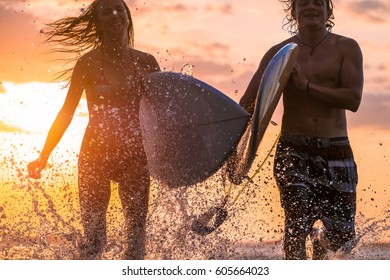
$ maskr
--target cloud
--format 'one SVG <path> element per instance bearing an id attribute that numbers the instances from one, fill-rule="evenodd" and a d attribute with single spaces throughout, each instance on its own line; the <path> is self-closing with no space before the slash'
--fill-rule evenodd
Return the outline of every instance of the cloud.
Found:
<path id="1" fill-rule="evenodd" d="M 0 84 L 0 94 L 2 94 L 6 93 L 6 91 L 1 81 Z"/>
<path id="2" fill-rule="evenodd" d="M 372 94 L 364 94 L 361 105 L 358 111 L 354 113 L 349 114 L 348 118 L 350 127 L 364 127 L 385 129 L 390 130 L 390 126 L 389 122 L 390 118 L 390 96 L 386 95 Z"/>
<path id="3" fill-rule="evenodd" d="M 210 11 L 215 11 L 220 12 L 220 13 L 229 15 L 233 14 L 233 6 L 227 3 L 225 4 L 216 5 L 214 4 L 207 4 L 204 9 L 209 12 Z"/>
<path id="4" fill-rule="evenodd" d="M 186 44 L 188 46 L 187 51 L 187 53 L 195 53 L 197 54 L 202 53 L 206 53 L 210 56 L 217 57 L 217 56 L 221 56 L 226 57 L 230 50 L 230 45 L 224 44 L 220 42 L 214 42 L 206 41 L 208 42 L 198 41 L 194 41 L 190 40 L 192 41 L 187 41 Z"/>
<path id="5" fill-rule="evenodd" d="M 0 8 L 3 7 L 4 9 L 13 11 L 19 13 L 24 13 L 29 15 L 37 19 L 37 24 L 42 24 L 47 23 L 64 16 L 73 16 L 79 13 L 80 9 L 86 7 L 93 1 L 89 0 L 35 0 L 31 1 L 21 0 L 0 0 Z M 128 2 L 134 2 L 132 1 L 125 1 Z"/>
<path id="6" fill-rule="evenodd" d="M 229 73 L 231 69 L 231 66 L 227 63 L 219 63 L 215 61 L 198 58 L 191 61 L 191 64 L 195 65 L 194 66 L 194 70 L 197 72 L 201 73 L 201 75 L 205 77 L 219 76 L 223 75 L 224 77 L 225 73 Z"/>
<path id="7" fill-rule="evenodd" d="M 378 0 L 365 0 L 363 1 L 353 1 L 348 3 L 348 9 L 355 15 L 359 18 L 363 19 L 371 23 L 385 23 L 389 21 L 390 5 L 388 1 Z"/>
<path id="8" fill-rule="evenodd" d="M 255 65 L 243 63 L 238 63 L 236 64 L 230 61 L 222 60 L 217 60 L 207 59 L 203 57 L 194 57 L 190 58 L 188 63 L 193 66 L 192 71 L 194 77 L 207 83 L 216 88 L 234 100 L 238 102 L 245 90 L 256 69 Z"/>
<path id="9" fill-rule="evenodd" d="M 36 19 L 30 14 L 6 8 L 0 6 L 0 38 L 2 38 L 0 52 L 0 81 L 6 81 L 23 82 L 31 80 L 40 80 L 44 77 L 49 81 L 48 68 L 48 62 L 49 58 L 43 55 L 47 50 L 47 46 L 42 46 L 43 38 L 40 37 L 39 30 L 39 26 L 36 22 Z"/>
<path id="10" fill-rule="evenodd" d="M 378 70 L 383 70 L 383 71 L 388 69 L 387 65 L 383 64 L 379 64 L 381 65 L 378 65 Z"/>
<path id="11" fill-rule="evenodd" d="M 3 133 L 9 133 L 22 132 L 22 130 L 20 128 L 12 126 L 10 126 L 6 124 L 2 121 L 0 119 L 0 132 Z"/>
<path id="12" fill-rule="evenodd" d="M 180 13 L 185 12 L 191 9 L 191 7 L 187 5 L 180 3 L 165 3 L 161 2 L 154 4 L 146 3 L 142 6 L 135 4 L 138 13 L 143 15 L 151 13 L 160 13 L 158 14 L 167 13 Z M 131 5 L 129 5 L 130 10 L 131 9 Z"/>
<path id="13" fill-rule="evenodd" d="M 215 4 L 216 3 L 211 4 L 207 2 L 203 3 L 196 2 L 196 5 L 191 4 L 190 5 L 191 1 L 184 1 L 188 3 L 183 4 L 182 2 L 176 3 L 172 2 L 168 3 L 160 2 L 156 1 L 156 3 L 145 3 L 144 2 L 145 6 L 135 5 L 137 9 L 141 13 L 150 13 L 154 12 L 163 13 L 174 13 L 189 12 L 204 11 L 208 13 L 211 12 L 216 12 L 222 14 L 229 14 L 227 15 L 233 14 L 233 6 L 227 3 Z M 131 9 L 131 5 L 130 6 Z"/>
<path id="14" fill-rule="evenodd" d="M 388 94 L 390 86 L 390 70 L 388 66 L 382 62 L 380 62 L 373 64 L 366 64 L 364 68 L 365 74 L 364 88 L 365 88 L 367 92 L 374 92 L 381 95 Z"/>

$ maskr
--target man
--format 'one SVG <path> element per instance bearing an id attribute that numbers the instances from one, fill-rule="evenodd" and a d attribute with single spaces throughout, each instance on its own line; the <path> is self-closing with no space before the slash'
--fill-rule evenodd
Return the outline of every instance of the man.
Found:
<path id="1" fill-rule="evenodd" d="M 289 42 L 295 42 L 299 48 L 299 54 L 293 71 L 284 91 L 283 98 L 284 112 L 282 122 L 282 134 L 278 144 L 274 165 L 274 174 L 280 192 L 282 206 L 285 212 L 284 250 L 286 259 L 306 259 L 306 238 L 311 233 L 314 222 L 321 220 L 325 227 L 323 237 L 313 242 L 313 259 L 324 259 L 328 249 L 335 251 L 355 239 L 355 226 L 357 171 L 347 133 L 346 110 L 357 112 L 361 101 L 363 84 L 362 54 L 359 45 L 353 39 L 331 33 L 333 14 L 333 0 L 280 0 L 286 5 L 288 30 L 294 36 L 274 46 L 265 54 L 240 103 L 245 108 L 252 113 L 257 92 L 262 75 L 268 63 L 278 50 Z"/>

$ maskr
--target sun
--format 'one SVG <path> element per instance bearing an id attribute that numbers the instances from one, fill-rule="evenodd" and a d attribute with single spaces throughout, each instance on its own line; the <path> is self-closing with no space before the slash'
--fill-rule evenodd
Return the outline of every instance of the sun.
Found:
<path id="1" fill-rule="evenodd" d="M 37 152 L 41 150 L 43 146 L 48 132 L 58 113 L 62 106 L 66 96 L 67 90 L 62 84 L 34 82 L 22 84 L 18 84 L 7 82 L 3 82 L 4 91 L 0 95 L 0 131 L 1 137 L 10 141 L 3 141 L 0 145 L 0 149 L 3 153 L 12 154 L 21 160 L 27 161 L 37 156 Z M 58 148 L 55 149 L 54 154 L 60 154 L 66 157 L 69 151 L 77 152 L 81 143 L 85 128 L 88 121 L 86 99 L 82 98 L 76 112 L 71 124 L 64 135 Z"/>
<path id="2" fill-rule="evenodd" d="M 2 113 L 2 121 L 9 126 L 16 128 L 23 132 L 32 133 L 46 134 L 63 104 L 67 90 L 62 83 L 51 83 L 33 82 L 22 84 L 17 84 L 5 82 L 4 81 L 3 86 L 5 90 L 5 95 L 4 93 L 0 95 L 1 100 L 0 109 Z M 84 99 L 82 99 L 75 117 L 86 114 L 86 103 Z"/>

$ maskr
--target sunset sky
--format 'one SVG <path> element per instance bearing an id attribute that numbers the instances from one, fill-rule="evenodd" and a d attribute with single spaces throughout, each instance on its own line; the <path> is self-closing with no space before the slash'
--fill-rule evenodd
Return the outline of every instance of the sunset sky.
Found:
<path id="1" fill-rule="evenodd" d="M 235 100 L 239 100 L 265 52 L 273 45 L 290 36 L 288 32 L 282 29 L 282 22 L 285 15 L 282 4 L 277 0 L 172 0 L 168 1 L 152 0 L 132 1 L 128 0 L 134 23 L 136 48 L 153 54 L 159 62 L 161 67 L 168 71 L 179 71 L 187 63 L 193 66 L 193 75 L 217 88 Z M 350 135 L 361 174 L 361 185 L 378 187 L 378 196 L 383 207 L 388 209 L 389 194 L 386 189 L 389 181 L 390 163 L 390 25 L 390 0 L 334 0 L 335 27 L 332 32 L 354 38 L 360 45 L 363 53 L 365 78 L 363 101 L 358 113 L 348 113 Z M 50 119 L 41 126 L 34 120 L 34 116 L 20 115 L 26 122 L 18 122 L 10 107 L 15 106 L 35 106 L 40 109 L 40 102 L 45 104 L 46 108 L 54 108 L 53 115 L 60 105 L 51 106 L 50 96 L 63 92 L 59 87 L 47 84 L 52 81 L 61 64 L 52 60 L 60 57 L 49 53 L 50 47 L 42 43 L 43 37 L 39 34 L 44 24 L 65 16 L 74 15 L 92 1 L 76 0 L 0 0 L 0 97 L 2 101 L 0 115 L 0 132 L 21 131 L 36 131 L 35 123 L 45 134 L 53 118 L 45 116 L 40 119 Z M 31 93 L 31 99 L 17 94 L 21 89 Z M 280 118 L 280 109 L 274 118 Z"/>
<path id="2" fill-rule="evenodd" d="M 288 37 L 288 33 L 281 28 L 284 13 L 282 4 L 276 0 L 247 0 L 243 1 L 223 0 L 206 1 L 202 0 L 193 1 L 189 0 L 172 1 L 145 0 L 147 1 L 127 1 L 134 17 L 136 48 L 152 53 L 166 70 L 180 71 L 181 67 L 187 63 L 194 65 L 193 72 L 195 76 L 216 87 L 236 100 L 240 98 L 265 51 L 271 46 Z M 52 62 L 60 56 L 48 54 L 49 46 L 42 44 L 42 37 L 39 32 L 45 24 L 66 15 L 74 15 L 91 1 L 75 0 L 0 0 L 0 82 L 26 83 L 34 81 L 51 82 L 61 64 Z M 390 49 L 390 0 L 335 0 L 335 25 L 333 32 L 354 38 L 361 46 L 364 56 L 365 83 L 363 104 L 359 113 L 351 119 L 350 125 L 374 127 L 389 129 L 388 122 L 390 114 Z"/>

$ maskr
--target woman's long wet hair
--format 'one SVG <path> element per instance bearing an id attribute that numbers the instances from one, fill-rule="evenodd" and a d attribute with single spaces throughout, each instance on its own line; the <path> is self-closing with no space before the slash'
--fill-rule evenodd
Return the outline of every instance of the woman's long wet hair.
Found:
<path id="1" fill-rule="evenodd" d="M 284 10 L 287 14 L 284 19 L 283 22 L 283 29 L 285 29 L 292 35 L 296 35 L 298 32 L 298 25 L 296 19 L 293 17 L 291 12 L 294 8 L 297 1 L 298 0 L 278 0 L 284 4 Z M 326 27 L 329 33 L 335 24 L 332 20 L 334 19 L 333 8 L 334 6 L 332 0 L 325 0 L 326 2 L 328 14 L 328 18 L 326 22 Z"/>
<path id="2" fill-rule="evenodd" d="M 65 64 L 68 65 L 72 65 L 86 52 L 101 46 L 103 42 L 103 37 L 102 33 L 99 29 L 98 22 L 98 9 L 100 2 L 105 0 L 95 0 L 86 8 L 81 8 L 78 16 L 68 17 L 63 18 L 48 24 L 47 24 L 45 29 L 40 32 L 47 36 L 46 37 L 45 41 L 54 45 L 53 51 L 73 55 L 71 59 L 66 59 Z M 133 47 L 134 43 L 134 32 L 132 19 L 130 11 L 126 3 L 122 0 L 129 20 L 128 35 L 128 43 L 129 47 Z M 63 70 L 56 79 L 69 81 L 73 67 L 73 66 Z"/>

